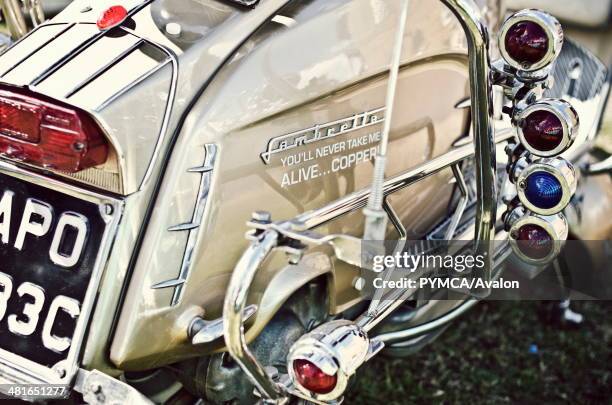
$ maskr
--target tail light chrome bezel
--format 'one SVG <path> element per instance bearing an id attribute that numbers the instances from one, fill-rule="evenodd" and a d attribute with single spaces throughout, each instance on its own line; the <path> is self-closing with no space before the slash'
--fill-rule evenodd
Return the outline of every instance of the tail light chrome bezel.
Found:
<path id="1" fill-rule="evenodd" d="M 536 103 L 532 104 L 521 110 L 515 115 L 514 120 L 517 124 L 517 131 L 519 139 L 524 148 L 534 155 L 541 157 L 551 157 L 556 156 L 568 149 L 572 145 L 578 134 L 580 126 L 579 118 L 578 114 L 571 104 L 564 100 L 547 98 L 540 100 Z M 563 129 L 562 139 L 558 146 L 548 151 L 538 149 L 529 143 L 523 130 L 523 124 L 529 115 L 538 111 L 546 111 L 555 115 L 559 120 Z"/>
<path id="2" fill-rule="evenodd" d="M 370 351 L 370 342 L 366 333 L 358 326 L 348 320 L 338 320 L 325 323 L 297 340 L 291 348 L 287 358 L 287 367 L 290 378 L 296 388 L 305 395 L 318 401 L 332 401 L 342 396 L 346 389 L 350 378 L 361 365 L 365 362 Z M 295 373 L 294 364 L 295 360 L 305 360 L 312 363 L 327 375 L 336 375 L 336 385 L 332 390 L 326 393 L 314 393 L 301 385 Z"/>
<path id="3" fill-rule="evenodd" d="M 577 177 L 575 169 L 571 163 L 561 158 L 542 159 L 529 165 L 518 174 L 516 182 L 517 186 L 517 192 L 519 199 L 524 206 L 531 211 L 537 214 L 544 215 L 550 215 L 555 214 L 563 210 L 569 203 L 577 188 Z M 559 182 L 562 192 L 561 200 L 554 207 L 548 208 L 542 208 L 537 206 L 529 200 L 526 194 L 528 176 L 538 172 L 545 172 L 553 176 Z"/>
<path id="4" fill-rule="evenodd" d="M 550 66 L 556 59 L 559 55 L 563 44 L 564 35 L 561 25 L 558 20 L 549 14 L 540 10 L 534 9 L 526 9 L 517 12 L 508 17 L 503 23 L 501 27 L 498 42 L 500 52 L 505 62 L 511 67 L 519 71 L 529 73 L 537 72 Z M 505 43 L 506 36 L 511 28 L 516 24 L 525 21 L 533 22 L 541 27 L 547 35 L 549 45 L 545 56 L 537 62 L 528 65 L 514 59 L 506 48 Z"/>
<path id="5" fill-rule="evenodd" d="M 526 212 L 523 207 L 518 207 L 509 214 L 506 222 L 509 226 L 509 239 L 513 252 L 523 261 L 530 264 L 539 265 L 548 263 L 556 257 L 561 251 L 569 233 L 569 228 L 568 223 L 564 215 L 560 213 L 552 215 L 542 215 Z M 546 257 L 540 258 L 534 258 L 524 253 L 519 246 L 521 242 L 518 238 L 520 228 L 526 225 L 536 225 L 544 229 L 551 236 L 551 248 L 550 252 Z"/>

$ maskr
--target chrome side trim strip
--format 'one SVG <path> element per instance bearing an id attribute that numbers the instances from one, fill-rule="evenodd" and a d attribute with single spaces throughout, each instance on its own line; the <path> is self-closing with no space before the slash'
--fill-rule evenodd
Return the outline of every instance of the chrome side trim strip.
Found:
<path id="1" fill-rule="evenodd" d="M 182 284 L 187 280 L 181 279 L 170 279 L 172 280 L 168 280 L 158 283 L 157 283 L 151 286 L 152 289 L 159 289 L 172 288 Z"/>
<path id="2" fill-rule="evenodd" d="M 65 55 L 56 62 L 43 71 L 35 78 L 30 82 L 30 86 L 35 86 L 39 84 L 45 80 L 71 60 L 78 55 L 84 51 L 103 37 L 106 33 L 104 30 L 98 33 L 87 39 L 71 52 L 69 54 Z"/>
<path id="3" fill-rule="evenodd" d="M 173 306 L 179 303 L 182 296 L 183 286 L 191 271 L 193 255 L 199 234 L 199 229 L 203 220 L 213 175 L 212 170 L 216 161 L 217 147 L 213 144 L 207 144 L 205 147 L 205 159 L 203 165 L 194 169 L 203 168 L 207 170 L 197 170 L 189 169 L 187 173 L 196 173 L 201 175 L 200 185 L 195 203 L 191 221 L 186 223 L 179 224 L 168 228 L 168 232 L 180 232 L 185 231 L 189 232 L 179 274 L 177 278 L 159 282 L 151 286 L 152 289 L 175 288 L 171 303 Z"/>

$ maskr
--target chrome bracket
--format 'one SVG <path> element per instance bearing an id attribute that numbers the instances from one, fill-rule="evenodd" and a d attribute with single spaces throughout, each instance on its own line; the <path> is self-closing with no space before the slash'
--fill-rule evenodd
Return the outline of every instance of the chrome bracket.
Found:
<path id="1" fill-rule="evenodd" d="M 587 175 L 594 175 L 606 173 L 612 173 L 612 156 L 609 157 L 602 161 L 594 163 L 590 163 L 583 168 L 583 173 Z"/>
<path id="2" fill-rule="evenodd" d="M 76 376 L 75 387 L 75 391 L 81 393 L 85 402 L 94 405 L 122 404 L 139 405 L 153 405 L 151 401 L 133 387 L 123 382 L 97 370 L 88 371 L 80 369 Z"/>
<path id="3" fill-rule="evenodd" d="M 193 345 L 197 345 L 212 342 L 223 336 L 223 318 L 219 318 L 212 320 L 206 320 L 201 317 L 195 317 L 192 321 L 189 327 L 188 334 Z M 257 305 L 248 305 L 243 312 L 243 322 L 248 321 L 257 311 Z"/>

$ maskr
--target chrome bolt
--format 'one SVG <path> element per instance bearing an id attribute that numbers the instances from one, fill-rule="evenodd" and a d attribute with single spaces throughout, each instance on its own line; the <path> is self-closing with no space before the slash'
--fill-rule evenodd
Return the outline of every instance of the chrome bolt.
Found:
<path id="1" fill-rule="evenodd" d="M 113 206 L 110 204 L 106 203 L 105 205 L 104 203 L 104 211 L 106 215 L 112 215 L 114 210 Z"/>
<path id="2" fill-rule="evenodd" d="M 265 371 L 272 380 L 277 380 L 279 376 L 279 373 L 277 368 L 272 366 L 266 366 L 265 369 Z"/>
<path id="3" fill-rule="evenodd" d="M 263 223 L 270 223 L 271 221 L 271 213 L 267 211 L 256 211 L 252 213 L 252 220 L 256 222 Z"/>
<path id="4" fill-rule="evenodd" d="M 525 189 L 526 187 L 526 183 L 524 181 L 520 181 L 522 182 L 519 182 L 518 186 L 522 189 Z"/>
<path id="5" fill-rule="evenodd" d="M 362 277 L 355 277 L 353 280 L 353 286 L 357 291 L 361 291 L 365 288 L 366 282 L 366 280 Z"/>
<path id="6" fill-rule="evenodd" d="M 83 151 L 85 149 L 85 145 L 81 142 L 77 142 L 73 144 L 73 149 L 76 151 Z"/>
<path id="7" fill-rule="evenodd" d="M 182 29 L 181 25 L 177 23 L 171 22 L 172 23 L 167 23 L 165 27 L 166 33 L 171 36 L 177 37 L 181 35 Z"/>

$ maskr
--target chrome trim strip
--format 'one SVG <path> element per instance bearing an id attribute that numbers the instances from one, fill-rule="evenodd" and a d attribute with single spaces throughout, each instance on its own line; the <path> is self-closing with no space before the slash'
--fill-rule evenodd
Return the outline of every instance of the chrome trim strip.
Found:
<path id="1" fill-rule="evenodd" d="M 170 63 L 172 64 L 172 74 L 164 118 L 160 129 L 159 136 L 148 166 L 139 188 L 141 191 L 151 178 L 157 160 L 159 156 L 169 129 L 169 123 L 176 95 L 176 91 L 178 84 L 178 59 L 175 53 L 171 50 L 159 44 L 145 38 L 148 44 L 157 48 L 168 56 L 166 60 L 162 62 L 156 67 L 131 83 L 131 85 L 123 89 L 102 103 L 96 110 L 100 111 L 117 98 L 132 88 Z M 119 27 L 124 31 L 140 38 L 143 38 L 133 31 L 125 27 Z"/>
<path id="2" fill-rule="evenodd" d="M 68 31 L 77 24 L 76 23 L 66 24 L 68 26 L 53 36 L 48 40 L 31 52 L 26 56 L 20 60 L 14 65 L 0 75 L 0 77 L 3 77 L 19 66 L 25 61 L 27 60 L 43 48 Z M 43 27 L 45 26 L 39 26 L 33 32 Z M 46 27 L 50 25 L 45 25 Z"/>
<path id="3" fill-rule="evenodd" d="M 35 78 L 28 84 L 31 86 L 35 86 L 39 84 L 45 80 L 57 71 L 75 57 L 84 51 L 100 39 L 105 36 L 106 32 L 102 31 L 88 38 L 77 47 L 71 52 L 65 55 L 46 69 L 44 70 Z"/>
<path id="4" fill-rule="evenodd" d="M 76 198 L 97 204 L 100 208 L 101 215 L 107 225 L 102 237 L 102 241 L 85 297 L 82 303 L 81 311 L 66 360 L 57 364 L 64 370 L 57 369 L 53 370 L 4 350 L 0 349 L 0 376 L 4 373 L 19 378 L 15 370 L 23 375 L 27 375 L 31 378 L 26 382 L 41 381 L 46 383 L 69 384 L 78 370 L 78 364 L 88 325 L 98 293 L 98 289 L 109 253 L 123 212 L 124 204 L 122 200 L 117 199 L 93 192 L 77 188 L 73 186 L 29 172 L 7 162 L 0 161 L 0 173 L 66 194 Z"/>
<path id="5" fill-rule="evenodd" d="M 107 34 L 110 30 L 101 30 L 101 31 L 85 41 L 71 52 L 52 65 L 36 77 L 30 84 L 31 86 L 35 86 L 39 84 L 50 76 L 71 60 Z M 137 13 L 154 0 L 147 0 L 129 11 L 125 20 L 126 21 L 135 14 Z M 116 27 L 111 29 L 115 29 Z"/>
<path id="6" fill-rule="evenodd" d="M 181 279 L 171 279 L 161 282 L 157 283 L 151 286 L 151 289 L 159 289 L 172 288 L 182 284 L 187 280 Z"/>
<path id="7" fill-rule="evenodd" d="M 120 90 L 104 101 L 97 107 L 96 106 L 95 111 L 100 111 L 102 110 L 122 95 L 151 76 L 171 62 L 170 57 L 160 63 L 152 69 L 146 72 L 127 86 Z M 170 104 L 171 99 L 170 97 L 174 98 L 174 89 L 171 85 L 171 93 L 168 100 L 168 104 Z M 147 41 L 147 44 L 154 45 L 153 43 Z M 167 115 L 170 113 L 164 113 Z M 173 72 L 175 71 L 173 68 Z M 174 68 L 174 62 L 173 65 Z"/>
<path id="8" fill-rule="evenodd" d="M 77 85 L 65 95 L 65 98 L 69 98 L 95 80 L 107 71 L 113 66 L 133 52 L 146 42 L 141 38 L 139 40 L 120 54 L 114 58 L 109 62 L 100 68 L 89 77 Z"/>
<path id="9" fill-rule="evenodd" d="M 171 303 L 172 306 L 177 305 L 180 301 L 183 291 L 183 285 L 187 279 L 191 271 L 193 255 L 199 235 L 199 229 L 202 223 L 207 204 L 213 174 L 212 169 L 215 163 L 217 151 L 216 145 L 212 144 L 205 144 L 205 157 L 203 165 L 194 169 L 204 168 L 207 170 L 195 170 L 189 169 L 187 173 L 196 173 L 201 175 L 200 185 L 195 203 L 191 221 L 187 223 L 178 224 L 168 228 L 168 231 L 173 232 L 189 231 L 179 274 L 177 278 L 164 281 L 155 284 L 150 287 L 154 289 L 175 288 Z"/>

